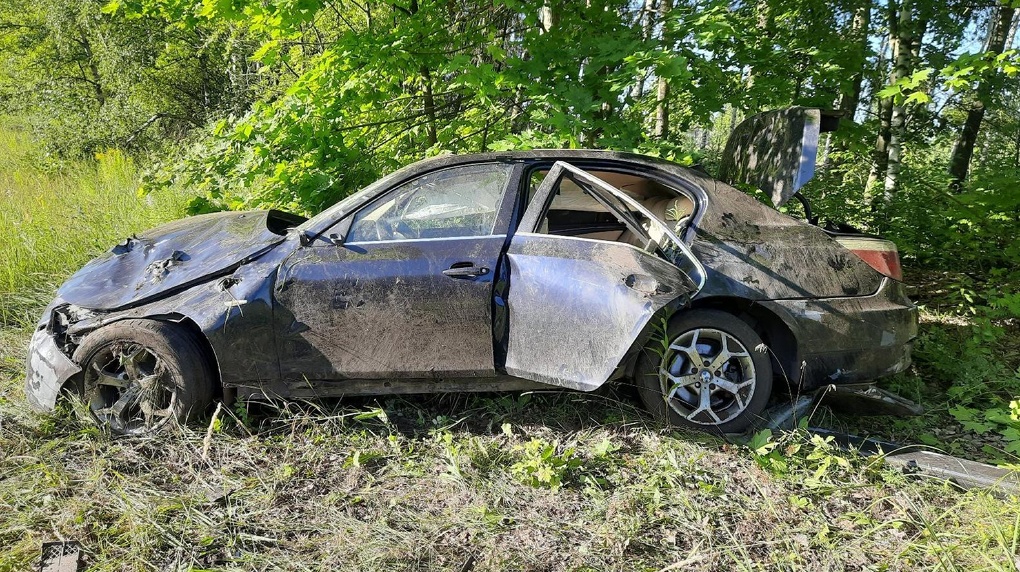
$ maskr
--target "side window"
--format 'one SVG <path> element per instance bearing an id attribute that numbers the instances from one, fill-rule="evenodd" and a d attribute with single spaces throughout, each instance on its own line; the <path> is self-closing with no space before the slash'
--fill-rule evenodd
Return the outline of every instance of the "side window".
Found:
<path id="1" fill-rule="evenodd" d="M 482 164 L 456 167 L 428 174 L 397 187 L 356 214 L 347 236 L 347 242 L 357 242 L 480 236 L 492 235 L 498 208 L 510 177 L 512 166 L 503 164 Z"/>
<path id="2" fill-rule="evenodd" d="M 538 233 L 550 234 L 643 245 L 641 239 L 635 235 L 617 215 L 593 197 L 569 177 L 564 177 L 554 191 L 551 201 L 540 222 Z M 694 204 L 688 196 L 645 177 L 613 172 L 592 170 L 587 173 L 606 182 L 640 203 L 676 234 L 682 234 L 694 210 Z M 604 200 L 615 204 L 619 212 L 626 212 L 639 221 L 645 230 L 650 230 L 649 221 L 629 207 L 607 195 Z M 529 200 L 549 172 L 545 170 L 538 170 L 531 173 Z"/>

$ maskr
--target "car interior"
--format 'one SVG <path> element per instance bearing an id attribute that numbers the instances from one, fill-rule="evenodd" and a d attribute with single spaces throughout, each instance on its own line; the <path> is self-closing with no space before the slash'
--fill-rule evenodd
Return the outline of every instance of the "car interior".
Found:
<path id="1" fill-rule="evenodd" d="M 569 177 L 562 177 L 537 233 L 627 243 L 644 249 L 647 241 L 634 233 L 620 217 Z M 681 235 L 689 223 L 695 207 L 694 202 L 687 195 L 648 178 L 637 175 L 607 171 L 588 170 L 587 173 L 622 191 L 638 202 L 672 230 L 677 236 Z M 626 210 L 654 241 L 661 242 L 656 227 L 640 213 L 620 203 L 620 207 Z M 529 198 L 533 196 L 547 174 L 547 170 L 539 170 L 531 173 Z"/>

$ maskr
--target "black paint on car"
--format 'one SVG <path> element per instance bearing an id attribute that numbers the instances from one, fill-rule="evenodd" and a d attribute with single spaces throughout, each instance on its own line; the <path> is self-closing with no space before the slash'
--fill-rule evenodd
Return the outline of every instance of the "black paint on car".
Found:
<path id="1" fill-rule="evenodd" d="M 547 150 L 439 157 L 403 168 L 309 220 L 273 211 L 213 214 L 185 219 L 127 239 L 68 279 L 45 312 L 33 337 L 26 387 L 32 405 L 52 409 L 61 391 L 80 391 L 100 420 L 122 415 L 116 426 L 155 430 L 170 416 L 182 422 L 204 410 L 213 392 L 188 395 L 188 411 L 167 404 L 188 381 L 177 364 L 203 359 L 216 386 L 240 398 L 333 396 L 441 391 L 482 391 L 553 387 L 592 391 L 615 379 L 635 382 L 650 410 L 663 419 L 703 429 L 730 432 L 746 429 L 773 395 L 874 380 L 906 369 L 916 331 L 916 310 L 898 280 L 879 271 L 842 243 L 846 238 L 784 214 L 703 173 L 651 157 L 606 151 Z M 161 356 L 161 336 L 190 340 L 185 355 Z M 166 325 L 136 336 L 125 325 L 147 320 Z"/>

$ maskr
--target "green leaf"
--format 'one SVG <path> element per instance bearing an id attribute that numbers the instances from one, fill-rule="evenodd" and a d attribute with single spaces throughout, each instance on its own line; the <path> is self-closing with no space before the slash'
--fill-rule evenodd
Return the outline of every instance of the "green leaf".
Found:
<path id="1" fill-rule="evenodd" d="M 756 433 L 751 439 L 747 445 L 755 455 L 764 456 L 776 448 L 777 444 L 772 441 L 772 431 L 766 428 Z"/>
<path id="2" fill-rule="evenodd" d="M 906 98 L 905 103 L 908 104 L 914 103 L 915 104 L 925 104 L 931 102 L 931 97 L 927 94 L 923 92 L 918 91 L 911 94 Z"/>
<path id="3" fill-rule="evenodd" d="M 121 0 L 111 0 L 101 8 L 100 12 L 104 14 L 108 14 L 112 15 L 117 13 L 123 4 Z"/>

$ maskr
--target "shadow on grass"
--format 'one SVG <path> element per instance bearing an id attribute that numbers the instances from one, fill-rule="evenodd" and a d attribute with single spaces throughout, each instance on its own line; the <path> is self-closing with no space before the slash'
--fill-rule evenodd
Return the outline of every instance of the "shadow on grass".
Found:
<path id="1" fill-rule="evenodd" d="M 493 436 L 509 430 L 555 438 L 602 429 L 621 434 L 636 430 L 666 432 L 706 445 L 722 445 L 724 440 L 703 433 L 665 425 L 654 420 L 643 408 L 633 387 L 622 384 L 611 384 L 595 392 L 587 393 L 560 390 L 540 391 L 420 394 L 297 401 L 236 403 L 228 414 L 235 423 L 233 430 L 266 436 L 292 431 L 296 423 L 318 423 L 348 427 L 355 425 L 414 439 L 446 431 L 478 436 Z"/>

